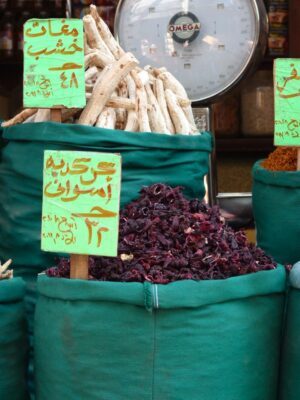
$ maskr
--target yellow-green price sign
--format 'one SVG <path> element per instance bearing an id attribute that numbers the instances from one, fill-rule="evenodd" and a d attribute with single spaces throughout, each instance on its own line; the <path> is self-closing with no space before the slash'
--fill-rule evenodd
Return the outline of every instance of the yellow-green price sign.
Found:
<path id="1" fill-rule="evenodd" d="M 84 60 L 83 21 L 76 19 L 30 19 L 24 25 L 24 67 L 23 100 L 24 107 L 33 108 L 37 107 L 42 108 L 62 107 L 71 108 L 82 108 L 86 105 L 85 94 Z"/>
<path id="2" fill-rule="evenodd" d="M 44 158 L 43 185 L 42 234 L 42 250 L 51 252 L 109 256 L 117 257 L 119 222 L 119 218 L 121 175 L 121 157 L 115 154 L 105 153 L 62 151 L 45 151 Z"/>
<path id="3" fill-rule="evenodd" d="M 274 144 L 277 146 L 300 146 L 300 59 L 276 59 L 274 66 L 274 85 L 275 107 L 275 133 Z"/>

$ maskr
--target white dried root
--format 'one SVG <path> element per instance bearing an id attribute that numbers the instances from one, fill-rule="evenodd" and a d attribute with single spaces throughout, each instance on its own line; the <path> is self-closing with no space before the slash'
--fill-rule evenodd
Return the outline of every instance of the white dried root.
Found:
<path id="1" fill-rule="evenodd" d="M 126 78 L 124 80 L 119 83 L 117 90 L 118 95 L 121 97 L 128 98 L 129 92 L 128 94 L 128 90 Z"/>
<path id="2" fill-rule="evenodd" d="M 23 123 L 31 123 L 35 122 L 35 119 L 36 113 L 32 115 L 23 121 Z"/>
<path id="3" fill-rule="evenodd" d="M 155 79 L 154 84 L 154 92 L 160 108 L 162 112 L 165 122 L 167 130 L 172 134 L 175 134 L 175 129 L 168 110 L 165 94 L 163 83 L 160 79 Z"/>
<path id="4" fill-rule="evenodd" d="M 108 55 L 102 51 L 98 50 L 94 51 L 90 53 L 85 56 L 85 68 L 95 66 L 100 68 L 104 68 L 105 66 L 109 65 L 115 61 Z"/>
<path id="5" fill-rule="evenodd" d="M 183 99 L 188 99 L 188 97 L 185 89 L 181 83 L 168 71 L 160 69 L 161 72 L 157 75 L 163 81 L 165 89 L 168 89 L 178 96 Z M 198 132 L 196 126 L 191 106 L 190 105 L 184 106 L 183 104 L 182 108 L 184 113 L 190 124 L 189 134 L 190 133 L 194 133 Z"/>
<path id="6" fill-rule="evenodd" d="M 130 110 L 128 113 L 127 122 L 124 130 L 126 131 L 133 132 L 137 132 L 139 128 L 138 118 L 137 113 L 136 111 Z"/>
<path id="7" fill-rule="evenodd" d="M 137 106 L 136 110 L 138 118 L 139 130 L 141 132 L 151 132 L 151 131 L 148 114 L 148 106 L 147 95 L 144 87 L 138 75 L 137 71 L 133 70 L 131 73 L 131 75 L 136 86 L 136 100 Z"/>
<path id="8" fill-rule="evenodd" d="M 195 123 L 194 116 L 192 111 L 192 107 L 190 106 L 185 106 L 187 107 L 182 107 L 182 109 L 186 117 L 189 122 L 190 126 L 190 134 L 194 135 L 199 133 Z"/>
<path id="9" fill-rule="evenodd" d="M 1 264 L 0 262 L 0 274 L 4 273 L 12 263 L 12 261 L 10 258 L 7 262 L 2 265 Z"/>
<path id="10" fill-rule="evenodd" d="M 138 118 L 136 110 L 136 86 L 134 81 L 130 74 L 126 78 L 127 87 L 128 91 L 129 99 L 133 102 L 135 106 L 133 110 L 129 110 L 128 113 L 127 122 L 125 128 L 126 131 L 137 132 L 139 127 L 138 121 Z"/>
<path id="11" fill-rule="evenodd" d="M 99 72 L 97 67 L 95 66 L 93 66 L 89 68 L 85 71 L 85 81 L 87 82 L 91 80 L 97 76 L 98 72 Z"/>
<path id="12" fill-rule="evenodd" d="M 163 81 L 165 89 L 169 89 L 170 90 L 175 94 L 183 98 L 188 98 L 187 94 L 183 86 L 170 72 L 166 71 L 159 73 L 158 78 Z"/>
<path id="13" fill-rule="evenodd" d="M 14 117 L 9 120 L 3 122 L 1 126 L 4 127 L 9 127 L 18 124 L 22 123 L 27 119 L 33 115 L 37 112 L 37 109 L 35 108 L 31 109 L 26 109 L 21 112 Z"/>
<path id="14" fill-rule="evenodd" d="M 105 107 L 102 112 L 98 118 L 96 123 L 96 127 L 100 127 L 110 129 L 115 129 L 116 125 L 116 113 L 115 109 L 107 107 Z"/>
<path id="15" fill-rule="evenodd" d="M 79 123 L 85 125 L 94 125 L 99 115 L 102 111 L 110 97 L 117 87 L 120 81 L 125 78 L 128 73 L 136 66 L 138 65 L 138 62 L 134 56 L 130 53 L 126 53 L 126 54 L 113 64 L 105 72 L 101 80 L 99 81 L 97 80 L 92 96 L 89 100 L 79 119 Z"/>
<path id="16" fill-rule="evenodd" d="M 148 113 L 149 117 L 150 126 L 153 132 L 160 133 L 170 134 L 171 133 L 167 128 L 164 118 L 163 114 L 160 108 L 157 100 L 151 88 L 149 83 L 145 85 L 148 101 L 149 106 L 150 104 L 150 109 Z"/>
<path id="17" fill-rule="evenodd" d="M 93 52 L 94 50 L 90 48 L 87 42 L 87 38 L 85 34 L 84 37 L 84 54 L 86 55 Z"/>
<path id="18" fill-rule="evenodd" d="M 106 104 L 108 107 L 117 108 L 128 110 L 135 110 L 136 106 L 136 102 L 130 99 L 116 96 L 117 97 L 112 97 Z"/>
<path id="19" fill-rule="evenodd" d="M 91 15 L 84 15 L 83 20 L 84 26 L 87 43 L 92 49 L 96 49 L 99 50 L 105 54 L 109 57 L 114 61 L 114 58 L 99 33 L 94 19 Z"/>
<path id="20" fill-rule="evenodd" d="M 136 102 L 130 99 L 117 96 L 115 96 L 110 99 L 109 99 L 106 104 L 106 107 L 119 108 L 124 109 L 128 111 L 135 110 L 136 108 Z M 92 95 L 93 94 L 88 92 L 87 94 L 86 92 L 86 98 L 89 99 L 90 99 Z"/>
<path id="21" fill-rule="evenodd" d="M 164 67 L 158 68 L 151 67 L 151 73 L 152 73 L 154 77 L 159 77 L 160 74 L 164 72 L 167 72 L 167 68 Z"/>
<path id="22" fill-rule="evenodd" d="M 94 84 L 90 83 L 86 83 L 85 86 L 86 94 L 88 93 L 92 93 L 92 92 L 94 88 Z"/>
<path id="23" fill-rule="evenodd" d="M 0 280 L 9 279 L 13 278 L 13 270 L 8 270 L 8 267 L 12 264 L 12 260 L 10 258 L 7 262 L 2 265 L 0 263 Z"/>
<path id="24" fill-rule="evenodd" d="M 126 112 L 123 111 L 125 110 L 119 109 L 115 109 L 116 117 L 116 124 L 115 126 L 117 130 L 125 130 L 125 128 L 127 120 Z"/>
<path id="25" fill-rule="evenodd" d="M 9 271 L 4 272 L 6 273 L 0 274 L 0 281 L 2 280 L 6 280 L 14 278 L 13 277 L 13 270 L 7 270 Z"/>
<path id="26" fill-rule="evenodd" d="M 93 88 L 93 92 L 95 88 L 100 82 L 101 82 L 107 73 L 110 69 L 111 67 L 111 63 L 110 65 L 105 66 L 103 70 L 99 71 L 99 73 L 98 73 L 96 81 L 94 83 Z"/>
<path id="27" fill-rule="evenodd" d="M 190 131 L 190 125 L 181 107 L 179 106 L 176 95 L 169 89 L 168 88 L 165 92 L 168 107 L 171 118 L 175 127 L 176 132 L 182 134 L 188 135 Z"/>
<path id="28" fill-rule="evenodd" d="M 116 129 L 120 130 L 124 130 L 126 123 L 127 116 L 126 115 L 126 111 L 122 109 L 118 108 L 116 110 L 115 108 L 116 116 Z"/>
<path id="29" fill-rule="evenodd" d="M 143 70 L 139 72 L 138 71 L 138 75 L 143 86 L 145 86 L 149 83 L 151 83 L 150 80 L 150 75 L 147 71 Z"/>
<path id="30" fill-rule="evenodd" d="M 85 56 L 84 54 L 84 65 L 85 69 L 90 68 L 88 67 L 93 66 L 93 63 L 91 62 L 92 58 L 96 52 L 97 51 L 93 51 L 93 52 L 86 54 L 88 53 L 84 52 Z"/>
<path id="31" fill-rule="evenodd" d="M 116 129 L 123 130 L 124 130 L 127 122 L 127 110 L 122 107 L 118 107 L 116 111 L 116 115 L 117 119 L 116 124 Z M 120 82 L 117 89 L 117 94 L 122 98 L 127 99 L 128 97 L 128 90 L 127 85 L 125 80 Z"/>
<path id="32" fill-rule="evenodd" d="M 51 119 L 50 109 L 38 109 L 38 110 L 35 116 L 34 122 L 38 123 L 39 122 L 43 122 L 50 121 Z"/>
<path id="33" fill-rule="evenodd" d="M 186 107 L 190 107 L 191 105 L 191 101 L 187 98 L 183 98 L 179 96 L 177 96 L 177 100 L 179 104 L 182 108 Z"/>
<path id="34" fill-rule="evenodd" d="M 107 47 L 116 60 L 119 60 L 125 53 L 124 51 L 114 38 L 107 25 L 98 13 L 97 9 L 95 5 L 91 5 L 90 7 L 90 11 L 91 15 L 94 19 L 99 33 L 100 35 L 103 39 Z"/>

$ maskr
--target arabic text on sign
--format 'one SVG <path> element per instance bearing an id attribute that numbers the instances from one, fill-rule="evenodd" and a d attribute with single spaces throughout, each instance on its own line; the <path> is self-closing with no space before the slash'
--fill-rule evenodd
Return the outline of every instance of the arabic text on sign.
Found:
<path id="1" fill-rule="evenodd" d="M 24 28 L 24 106 L 31 107 L 45 107 L 49 108 L 59 105 L 70 108 L 75 107 L 85 107 L 84 60 L 83 31 L 83 25 L 81 20 L 71 19 L 34 19 L 26 22 Z"/>
<path id="2" fill-rule="evenodd" d="M 274 141 L 276 146 L 300 146 L 300 122 L 299 118 L 300 100 L 300 77 L 299 73 L 300 69 L 300 60 L 294 59 L 277 59 L 275 62 L 274 74 L 275 100 L 275 130 Z"/>
<path id="3" fill-rule="evenodd" d="M 43 225 L 42 237 L 43 249 L 50 251 L 55 248 L 57 251 L 81 254 L 97 254 L 105 247 L 107 253 L 102 255 L 111 255 L 110 242 L 109 238 L 113 237 L 113 242 L 117 247 L 120 187 L 120 156 L 106 154 L 79 152 L 64 152 L 46 151 L 44 163 L 43 208 L 43 215 L 42 219 Z M 84 250 L 79 251 L 80 247 Z"/>

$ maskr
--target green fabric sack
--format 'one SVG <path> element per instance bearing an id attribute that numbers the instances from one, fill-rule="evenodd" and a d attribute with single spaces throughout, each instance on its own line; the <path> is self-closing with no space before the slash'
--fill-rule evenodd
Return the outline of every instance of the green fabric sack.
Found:
<path id="1" fill-rule="evenodd" d="M 121 207 L 137 197 L 141 187 L 160 182 L 175 186 L 179 185 L 185 187 L 185 194 L 191 198 L 195 197 L 204 198 L 204 177 L 208 172 L 208 161 L 212 146 L 212 138 L 208 132 L 198 136 L 190 136 L 180 135 L 172 136 L 161 134 L 123 132 L 78 125 L 49 123 L 31 123 L 2 129 L 3 140 L 7 141 L 6 145 L 2 150 L 2 159 L 0 163 L 0 187 L 5 189 L 0 191 L 0 255 L 4 258 L 13 257 L 15 265 L 30 265 L 40 271 L 42 267 L 53 265 L 53 254 L 43 254 L 40 249 L 43 157 L 45 149 L 107 152 L 122 153 L 122 182 Z"/>
<path id="2" fill-rule="evenodd" d="M 300 172 L 273 172 L 267 170 L 260 166 L 262 159 L 254 165 L 252 173 L 253 179 L 253 211 L 257 233 L 257 245 L 263 249 L 267 254 L 271 256 L 278 262 L 283 264 L 287 263 L 292 264 L 300 260 L 300 247 L 299 243 L 300 231 L 300 220 L 299 216 L 300 204 Z"/>
<path id="3" fill-rule="evenodd" d="M 259 272 L 250 275 L 215 281 L 181 281 L 165 285 L 89 281 L 49 278 L 41 274 L 38 279 L 38 299 L 35 317 L 35 356 L 37 400 L 83 399 L 94 400 L 256 400 L 275 400 L 277 395 L 280 343 L 286 281 L 286 272 L 280 265 L 276 270 Z"/>
<path id="4" fill-rule="evenodd" d="M 287 308 L 286 323 L 283 344 L 281 368 L 280 400 L 300 400 L 300 320 L 300 288 L 298 289 L 291 287 L 289 291 Z"/>
<path id="5" fill-rule="evenodd" d="M 300 366 L 300 317 L 299 313 L 300 305 L 300 265 L 298 262 L 293 268 L 289 276 L 290 285 L 288 292 L 286 317 L 283 342 L 282 355 L 280 381 L 280 393 L 279 400 L 300 400 L 300 378 L 299 374 Z"/>
<path id="6" fill-rule="evenodd" d="M 34 373 L 33 352 L 34 316 L 34 314 L 37 297 L 36 283 L 37 279 L 36 269 L 32 269 L 27 266 L 22 267 L 18 266 L 17 268 L 14 268 L 14 276 L 21 277 L 25 283 L 25 293 L 24 300 L 26 313 L 27 331 L 28 352 L 27 385 L 31 400 L 34 400 Z"/>
<path id="7" fill-rule="evenodd" d="M 27 399 L 26 390 L 26 373 L 27 349 L 25 311 L 23 300 L 25 292 L 25 284 L 20 278 L 0 281 L 0 400 L 23 400 Z"/>

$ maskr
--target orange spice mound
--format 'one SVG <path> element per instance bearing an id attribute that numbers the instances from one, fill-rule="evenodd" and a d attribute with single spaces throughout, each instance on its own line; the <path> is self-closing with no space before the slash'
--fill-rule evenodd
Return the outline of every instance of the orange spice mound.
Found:
<path id="1" fill-rule="evenodd" d="M 270 154 L 267 159 L 263 160 L 261 164 L 263 168 L 273 171 L 297 171 L 297 148 L 291 147 L 278 147 L 275 151 Z"/>

